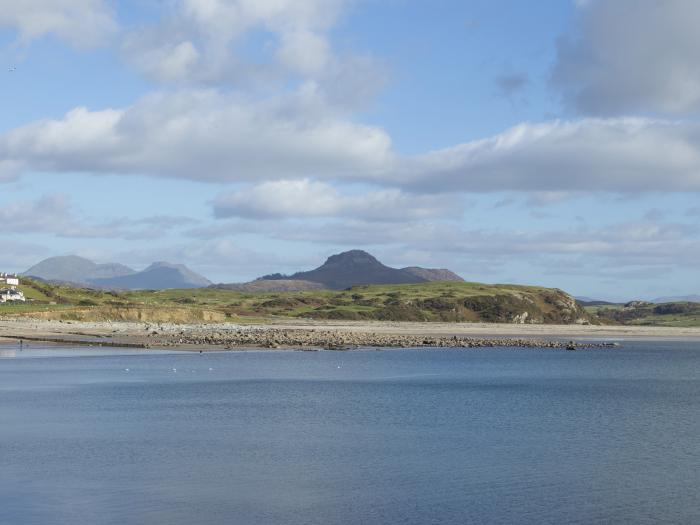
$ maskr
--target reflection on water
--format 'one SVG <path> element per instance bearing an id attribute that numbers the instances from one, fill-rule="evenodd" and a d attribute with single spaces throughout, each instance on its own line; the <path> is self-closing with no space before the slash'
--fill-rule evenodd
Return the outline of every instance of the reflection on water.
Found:
<path id="1" fill-rule="evenodd" d="M 700 523 L 700 504 L 697 497 L 700 467 L 700 354 L 692 343 L 627 343 L 623 349 L 574 352 L 513 349 L 356 352 L 263 352 L 194 354 L 92 349 L 67 350 L 29 348 L 31 359 L 9 353 L 0 362 L 0 524 L 178 524 L 533 523 Z"/>
<path id="2" fill-rule="evenodd" d="M 15 343 L 8 343 L 0 344 L 0 359 L 5 358 L 26 358 L 49 357 L 73 357 L 129 355 L 158 354 L 168 353 L 161 350 L 154 350 L 112 347 L 86 346 L 70 347 L 63 345 L 58 345 L 39 343 L 35 343 L 31 341 L 18 341 Z"/>
<path id="3" fill-rule="evenodd" d="M 16 358 L 18 353 L 18 349 L 14 347 L 4 347 L 0 344 L 0 358 Z"/>

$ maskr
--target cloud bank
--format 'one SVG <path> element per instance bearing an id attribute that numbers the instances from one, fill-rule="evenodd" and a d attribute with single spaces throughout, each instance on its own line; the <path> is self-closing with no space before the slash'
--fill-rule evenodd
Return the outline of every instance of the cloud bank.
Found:
<path id="1" fill-rule="evenodd" d="M 323 99 L 314 92 L 302 90 L 289 96 L 261 102 L 237 95 L 227 95 L 211 90 L 182 91 L 177 93 L 148 95 L 129 108 L 93 111 L 77 107 L 60 119 L 39 121 L 14 130 L 0 137 L 0 158 L 26 169 L 59 172 L 83 172 L 97 174 L 134 174 L 205 181 L 237 181 L 306 176 L 349 178 L 371 176 L 375 171 L 385 169 L 391 158 L 391 140 L 381 128 L 354 123 L 328 110 Z"/>
<path id="2" fill-rule="evenodd" d="M 700 127 L 696 122 L 637 118 L 562 120 L 520 124 L 495 136 L 412 157 L 401 157 L 393 151 L 389 135 L 379 127 L 357 124 L 327 109 L 323 100 L 312 94 L 298 93 L 288 98 L 256 103 L 246 99 L 210 91 L 190 91 L 173 94 L 151 94 L 127 109 L 92 111 L 78 107 L 61 119 L 40 121 L 11 131 L 0 138 L 0 159 L 16 169 L 103 174 L 145 175 L 204 181 L 234 182 L 314 178 L 339 181 L 367 181 L 410 192 L 487 192 L 510 191 L 539 192 L 671 192 L 700 190 Z"/>
<path id="3" fill-rule="evenodd" d="M 220 196 L 214 201 L 214 213 L 217 218 L 239 217 L 257 219 L 304 218 L 356 218 L 389 222 L 422 219 L 443 216 L 456 210 L 456 202 L 452 197 L 442 196 L 406 194 L 398 190 L 379 190 L 365 191 L 359 194 L 344 194 L 329 184 L 307 179 L 272 181 Z"/>
<path id="4" fill-rule="evenodd" d="M 697 58 L 700 54 L 700 33 L 696 25 L 700 17 L 700 3 L 695 0 L 590 0 L 579 2 L 575 26 L 570 35 L 561 39 L 558 45 L 558 57 L 552 76 L 553 85 L 562 92 L 565 104 L 576 111 L 590 115 L 617 115 L 641 112 L 652 112 L 675 115 L 696 114 L 700 111 L 700 70 L 697 66 Z"/>
<path id="5" fill-rule="evenodd" d="M 423 191 L 452 190 L 467 192 L 500 191 L 562 191 L 583 192 L 700 191 L 700 127 L 697 123 L 635 118 L 614 119 L 586 119 L 569 121 L 561 120 L 536 124 L 524 123 L 488 139 L 474 141 L 406 160 L 400 173 L 395 175 L 395 182 Z"/>

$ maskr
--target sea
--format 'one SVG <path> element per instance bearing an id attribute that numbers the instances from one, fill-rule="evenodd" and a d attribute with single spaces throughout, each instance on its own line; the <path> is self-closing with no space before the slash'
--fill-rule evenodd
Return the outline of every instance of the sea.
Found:
<path id="1" fill-rule="evenodd" d="M 58 524 L 320 524 L 700 524 L 700 341 L 623 341 L 620 347 L 574 351 L 543 349 L 370 349 L 351 351 L 252 351 L 199 353 L 6 345 L 0 347 L 0 525 Z"/>

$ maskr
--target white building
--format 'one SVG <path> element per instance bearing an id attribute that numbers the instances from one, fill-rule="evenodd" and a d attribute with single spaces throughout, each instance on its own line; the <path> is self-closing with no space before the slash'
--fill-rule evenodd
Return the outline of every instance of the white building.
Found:
<path id="1" fill-rule="evenodd" d="M 13 302 L 25 302 L 26 300 L 23 293 L 15 288 L 20 284 L 19 277 L 15 274 L 11 274 L 0 272 L 0 286 L 5 286 L 0 289 L 0 303 Z"/>
<path id="2" fill-rule="evenodd" d="M 13 302 L 25 302 L 26 300 L 22 292 L 15 289 L 8 288 L 6 289 L 0 289 L 0 303 Z"/>
<path id="3" fill-rule="evenodd" d="M 5 285 L 14 287 L 19 286 L 20 282 L 18 276 L 15 274 L 11 274 L 0 272 L 0 285 L 4 284 Z"/>

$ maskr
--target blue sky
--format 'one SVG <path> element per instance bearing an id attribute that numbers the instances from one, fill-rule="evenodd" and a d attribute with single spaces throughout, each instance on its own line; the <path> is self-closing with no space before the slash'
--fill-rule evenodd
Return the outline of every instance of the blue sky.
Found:
<path id="1" fill-rule="evenodd" d="M 620 299 L 699 293 L 700 227 L 700 72 L 698 68 L 700 6 L 692 0 L 551 0 L 547 1 L 283 0 L 174 0 L 170 1 L 36 0 L 28 3 L 0 0 L 0 242 L 0 270 L 21 271 L 46 256 L 75 253 L 103 262 L 116 260 L 140 269 L 156 259 L 182 262 L 216 281 L 243 281 L 266 273 L 314 267 L 336 251 L 363 247 L 388 264 L 447 267 L 474 281 L 528 283 L 559 287 L 578 295 Z"/>

